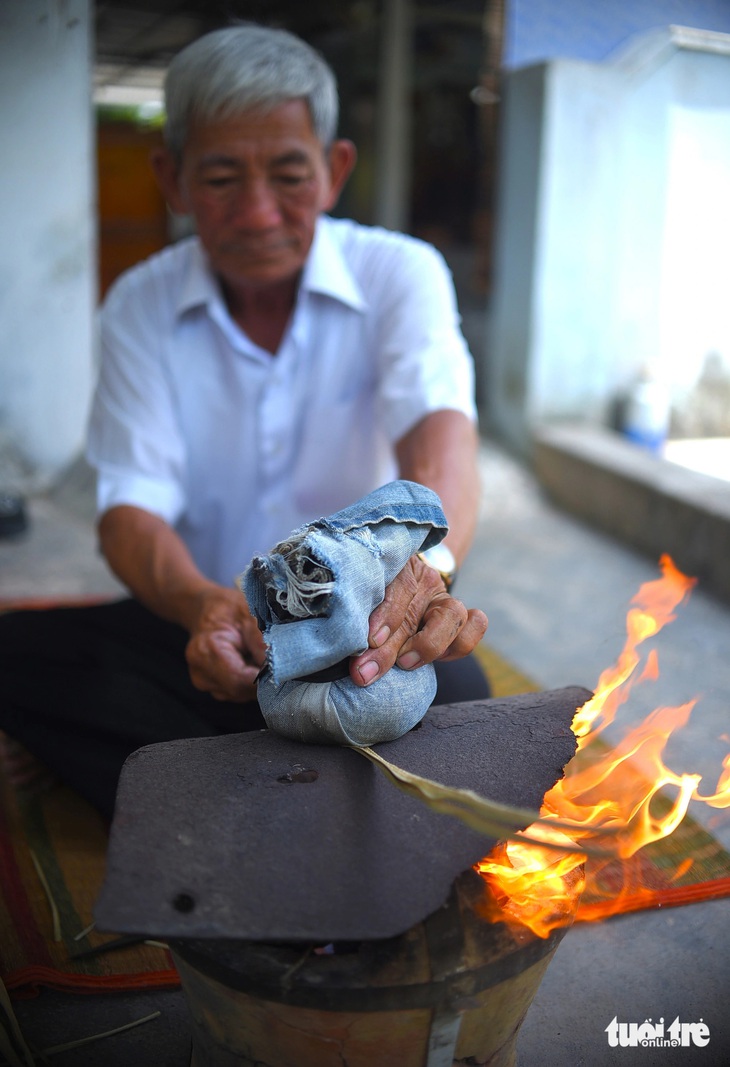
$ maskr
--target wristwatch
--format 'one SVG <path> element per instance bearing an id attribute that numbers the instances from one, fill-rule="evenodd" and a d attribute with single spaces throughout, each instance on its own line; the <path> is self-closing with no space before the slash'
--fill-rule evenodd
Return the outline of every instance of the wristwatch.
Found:
<path id="1" fill-rule="evenodd" d="M 450 591 L 457 573 L 457 565 L 453 554 L 449 548 L 441 542 L 424 551 L 418 553 L 419 558 L 430 567 L 438 572 L 444 582 L 446 589 Z"/>

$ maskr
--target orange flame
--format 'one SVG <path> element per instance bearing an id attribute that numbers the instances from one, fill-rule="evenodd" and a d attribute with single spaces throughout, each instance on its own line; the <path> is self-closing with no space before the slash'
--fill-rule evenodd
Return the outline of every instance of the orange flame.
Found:
<path id="1" fill-rule="evenodd" d="M 488 918 L 528 927 L 538 936 L 547 937 L 552 930 L 571 921 L 575 908 L 576 881 L 585 862 L 585 892 L 576 918 L 594 920 L 644 905 L 657 897 L 658 888 L 650 884 L 650 866 L 640 850 L 674 832 L 684 819 L 690 800 L 698 800 L 717 808 L 730 808 L 730 753 L 725 759 L 715 792 L 708 796 L 699 795 L 700 775 L 674 773 L 663 763 L 663 754 L 672 732 L 687 723 L 695 701 L 676 707 L 658 707 L 611 748 L 601 736 L 608 726 L 616 722 L 634 684 L 658 677 L 658 659 L 654 649 L 647 654 L 643 667 L 639 646 L 675 618 L 674 610 L 689 594 L 696 581 L 683 575 L 668 556 L 661 556 L 662 578 L 642 585 L 627 615 L 627 640 L 616 664 L 601 675 L 594 696 L 577 711 L 571 726 L 578 739 L 577 753 L 566 768 L 564 778 L 545 796 L 541 814 L 544 819 L 571 820 L 578 828 L 571 835 L 573 848 L 589 841 L 595 828 L 609 831 L 608 845 L 600 839 L 607 858 L 587 858 L 576 851 L 564 854 L 515 840 L 500 845 L 474 867 L 489 883 L 497 905 Z M 525 832 L 558 844 L 566 840 L 564 833 L 543 824 L 535 824 Z M 691 858 L 663 879 L 667 884 L 682 877 L 693 864 Z M 661 791 L 671 786 L 673 800 Z"/>

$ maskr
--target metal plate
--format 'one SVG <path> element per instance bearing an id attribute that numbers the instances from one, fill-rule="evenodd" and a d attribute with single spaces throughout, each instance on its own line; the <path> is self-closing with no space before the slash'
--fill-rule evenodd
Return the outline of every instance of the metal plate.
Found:
<path id="1" fill-rule="evenodd" d="M 405 931 L 444 904 L 454 878 L 490 851 L 495 842 L 472 831 L 456 819 L 434 813 L 393 786 L 373 764 L 347 748 L 299 744 L 266 730 L 220 737 L 176 741 L 144 747 L 130 757 L 123 770 L 112 828 L 106 879 L 94 912 L 102 930 L 177 938 L 221 938 L 268 941 L 352 941 L 389 937 Z M 415 731 L 377 748 L 386 759 L 408 770 L 495 800 L 537 809 L 576 749 L 570 726 L 575 710 L 591 696 L 585 689 L 573 688 L 433 708 Z"/>

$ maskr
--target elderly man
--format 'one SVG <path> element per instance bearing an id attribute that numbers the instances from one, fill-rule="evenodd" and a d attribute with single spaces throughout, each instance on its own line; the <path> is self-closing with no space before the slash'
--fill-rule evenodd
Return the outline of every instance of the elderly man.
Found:
<path id="1" fill-rule="evenodd" d="M 266 656 L 261 635 L 234 580 L 250 560 L 302 524 L 351 504 L 376 487 L 399 477 L 427 485 L 440 496 L 450 529 L 440 556 L 414 555 L 389 586 L 369 622 L 369 647 L 349 661 L 354 684 L 367 687 L 396 664 L 407 671 L 435 661 L 440 683 L 436 701 L 482 698 L 489 690 L 470 653 L 485 632 L 487 618 L 449 595 L 449 586 L 473 536 L 478 498 L 471 360 L 461 334 L 449 275 L 435 250 L 411 238 L 328 217 L 355 163 L 354 145 L 336 137 L 337 93 L 331 70 L 309 46 L 284 31 L 246 25 L 209 33 L 174 59 L 166 80 L 167 140 L 152 162 L 171 210 L 193 217 L 197 233 L 126 273 L 111 290 L 102 313 L 102 366 L 90 423 L 88 457 L 98 472 L 99 534 L 102 553 L 134 598 L 117 604 L 2 619 L 6 708 L 0 714 L 0 726 L 108 814 L 122 762 L 128 753 L 148 742 L 261 727 L 254 682 Z"/>

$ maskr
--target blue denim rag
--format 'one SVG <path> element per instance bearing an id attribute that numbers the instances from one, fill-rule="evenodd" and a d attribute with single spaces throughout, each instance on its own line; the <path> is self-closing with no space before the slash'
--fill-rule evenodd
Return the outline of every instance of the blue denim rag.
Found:
<path id="1" fill-rule="evenodd" d="M 290 738 L 309 742 L 366 745 L 399 737 L 419 722 L 432 702 L 436 689 L 435 672 L 429 664 L 408 673 L 395 667 L 365 689 L 354 685 L 348 675 L 325 682 L 306 678 L 365 650 L 368 644 L 368 622 L 371 612 L 384 598 L 386 587 L 405 565 L 410 556 L 441 541 L 448 529 L 438 495 L 420 484 L 401 480 L 382 487 L 347 508 L 299 528 L 265 556 L 255 556 L 239 581 L 267 644 L 267 668 L 258 684 L 258 701 L 268 726 Z"/>

